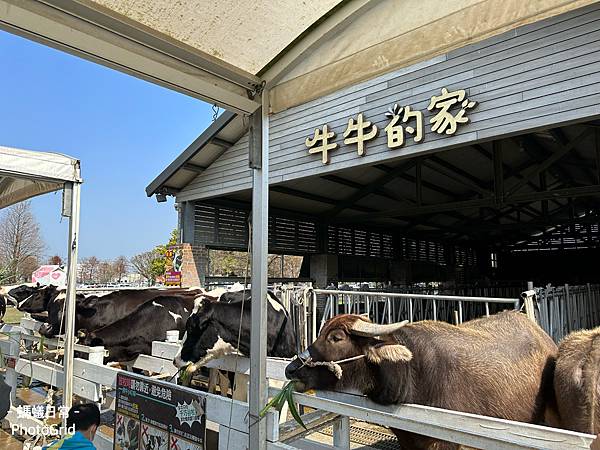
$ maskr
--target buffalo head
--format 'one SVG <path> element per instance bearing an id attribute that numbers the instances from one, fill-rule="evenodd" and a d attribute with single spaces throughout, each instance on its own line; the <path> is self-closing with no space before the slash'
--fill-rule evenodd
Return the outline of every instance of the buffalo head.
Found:
<path id="1" fill-rule="evenodd" d="M 386 364 L 396 364 L 410 361 L 413 355 L 408 348 L 397 343 L 393 336 L 407 321 L 386 325 L 373 324 L 365 316 L 353 315 L 339 315 L 326 322 L 317 339 L 308 349 L 286 367 L 286 376 L 296 381 L 295 389 L 302 391 L 312 389 L 344 390 L 349 389 L 359 390 L 364 393 L 373 387 L 370 382 L 365 383 L 365 377 L 371 371 L 379 369 L 383 370 Z"/>

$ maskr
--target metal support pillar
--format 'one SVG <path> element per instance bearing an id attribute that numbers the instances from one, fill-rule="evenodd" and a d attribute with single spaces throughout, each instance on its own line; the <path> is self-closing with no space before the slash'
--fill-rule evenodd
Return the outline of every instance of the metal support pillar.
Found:
<path id="1" fill-rule="evenodd" d="M 422 160 L 418 159 L 416 163 L 416 178 L 415 182 L 416 186 L 416 194 L 417 204 L 418 206 L 422 206 Z"/>
<path id="2" fill-rule="evenodd" d="M 80 183 L 76 182 L 72 182 L 65 185 L 65 192 L 67 199 L 70 192 L 70 208 L 68 212 L 69 220 L 69 238 L 67 276 L 65 317 L 65 342 L 64 365 L 64 375 L 63 406 L 70 408 L 72 404 L 73 386 L 73 361 L 75 326 L 76 286 L 79 231 L 80 211 Z"/>
<path id="3" fill-rule="evenodd" d="M 252 299 L 250 357 L 249 423 L 249 448 L 255 450 L 266 450 L 266 419 L 259 419 L 259 412 L 267 402 L 266 365 L 267 323 L 267 268 L 268 246 L 268 197 L 269 193 L 268 174 L 268 137 L 269 117 L 268 92 L 265 88 L 262 93 L 262 108 L 254 114 L 260 114 L 260 122 L 256 116 L 252 118 L 251 134 L 250 139 L 256 147 L 250 149 L 251 155 L 250 163 L 253 171 L 252 208 L 252 258 L 251 289 Z M 260 144 L 260 154 L 258 151 L 257 144 Z M 256 138 L 259 132 L 260 139 Z"/>
<path id="4" fill-rule="evenodd" d="M 503 169 L 502 144 L 500 140 L 495 140 L 492 145 L 493 145 L 494 178 L 494 188 L 495 200 L 496 206 L 502 205 L 504 198 L 504 178 Z"/>
<path id="5" fill-rule="evenodd" d="M 542 191 L 547 191 L 548 187 L 547 186 L 547 182 L 546 171 L 544 171 L 539 174 L 540 182 L 540 187 Z M 542 211 L 542 215 L 544 219 L 548 219 L 548 200 L 543 200 L 541 201 Z"/>
<path id="6" fill-rule="evenodd" d="M 596 163 L 597 179 L 597 183 L 600 184 L 600 130 L 597 129 L 595 132 L 595 147 Z"/>

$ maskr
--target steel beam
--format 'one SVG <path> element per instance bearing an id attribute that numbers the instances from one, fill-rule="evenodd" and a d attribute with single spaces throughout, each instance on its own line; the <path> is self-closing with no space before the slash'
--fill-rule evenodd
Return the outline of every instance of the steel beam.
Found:
<path id="1" fill-rule="evenodd" d="M 546 171 L 539 173 L 540 183 L 540 187 L 542 191 L 546 191 L 548 189 L 547 186 L 547 182 Z M 542 200 L 541 204 L 542 210 L 542 215 L 545 217 L 549 216 L 548 215 L 548 200 Z"/>
<path id="2" fill-rule="evenodd" d="M 271 191 L 293 196 L 325 204 L 336 205 L 340 202 L 333 199 L 302 191 L 284 186 L 272 186 Z M 375 209 L 352 204 L 347 209 L 352 209 L 364 212 L 372 212 L 376 211 Z"/>
<path id="3" fill-rule="evenodd" d="M 493 151 L 494 181 L 494 191 L 495 201 L 496 205 L 502 205 L 504 198 L 504 181 L 503 166 L 502 147 L 502 143 L 499 139 L 492 142 L 493 147 Z"/>
<path id="4" fill-rule="evenodd" d="M 581 169 L 587 174 L 589 183 L 595 183 L 596 181 L 594 172 L 591 166 L 587 164 L 585 159 L 580 154 L 576 149 L 572 149 L 571 154 L 571 161 L 582 163 Z M 549 132 L 555 141 L 561 146 L 568 145 L 569 141 L 562 130 L 561 128 L 550 129 Z"/>
<path id="5" fill-rule="evenodd" d="M 423 187 L 422 180 L 422 160 L 417 158 L 416 169 L 415 185 L 416 191 L 416 202 L 418 206 L 422 206 L 422 185 Z"/>
<path id="6" fill-rule="evenodd" d="M 514 177 L 520 180 L 524 180 L 526 178 L 520 172 L 534 166 L 538 163 L 534 162 L 529 162 L 518 167 L 519 168 L 514 168 L 509 165 L 505 163 L 502 164 L 504 175 L 505 182 L 512 177 Z M 474 144 L 470 146 L 483 156 L 487 158 L 489 161 L 493 161 L 493 154 L 486 150 L 482 145 L 478 144 Z M 539 191 L 539 187 L 530 181 L 526 180 L 526 184 L 534 190 Z"/>
<path id="7" fill-rule="evenodd" d="M 322 175 L 321 178 L 328 181 L 341 185 L 353 188 L 357 190 L 361 190 L 365 189 L 367 185 L 362 184 L 336 175 Z M 414 201 L 407 198 L 398 196 L 396 193 L 390 190 L 383 187 L 379 187 L 372 193 L 388 199 L 401 203 L 405 202 L 414 203 Z"/>
<path id="8" fill-rule="evenodd" d="M 340 201 L 336 207 L 327 212 L 322 216 L 330 218 L 336 216 L 341 212 L 365 197 L 375 192 L 379 188 L 390 182 L 404 172 L 415 166 L 416 161 L 412 160 L 397 167 L 388 169 L 386 174 L 371 183 L 362 190 L 356 193 L 344 200 Z"/>
<path id="9" fill-rule="evenodd" d="M 355 221 L 372 220 L 377 218 L 394 217 L 403 217 L 444 212 L 465 209 L 471 209 L 485 207 L 493 207 L 495 204 L 495 199 L 475 199 L 422 206 L 421 207 L 399 208 L 371 213 L 367 215 L 359 215 L 346 219 L 346 221 Z M 593 185 L 589 186 L 585 186 L 551 190 L 544 192 L 538 192 L 510 195 L 505 198 L 505 204 L 515 204 L 532 202 L 560 198 L 572 198 L 590 196 L 595 196 L 600 194 L 600 185 Z"/>
<path id="10" fill-rule="evenodd" d="M 511 188 L 508 195 L 511 195 L 518 191 L 540 173 L 562 158 L 586 137 L 591 133 L 591 129 L 586 129 L 566 145 L 559 144 L 561 148 L 560 150 L 552 154 L 541 163 L 534 166 L 528 173 L 524 175 L 524 179 Z"/>

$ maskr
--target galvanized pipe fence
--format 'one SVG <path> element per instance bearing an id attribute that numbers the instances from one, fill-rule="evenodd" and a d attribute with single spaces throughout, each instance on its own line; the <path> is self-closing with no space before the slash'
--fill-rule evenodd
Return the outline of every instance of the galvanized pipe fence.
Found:
<path id="1" fill-rule="evenodd" d="M 429 320 L 436 320 L 454 323 L 462 323 L 477 317 L 486 316 L 505 309 L 519 309 L 519 298 L 479 297 L 474 297 L 447 295 L 371 292 L 364 292 L 329 290 L 314 289 L 311 294 L 318 299 L 321 295 L 325 297 L 323 313 L 321 319 L 321 325 L 330 318 L 339 314 L 367 314 L 373 322 L 384 324 L 398 322 L 404 320 L 414 321 Z"/>
<path id="2" fill-rule="evenodd" d="M 548 285 L 543 288 L 535 288 L 537 300 L 536 317 L 541 326 L 557 343 L 569 333 L 583 329 L 590 329 L 600 325 L 600 284 L 588 284 L 582 285 L 570 285 L 554 286 Z"/>
<path id="3" fill-rule="evenodd" d="M 438 289 L 422 290 L 436 293 L 421 293 L 362 291 L 331 289 L 312 289 L 309 285 L 299 286 L 283 285 L 276 288 L 280 297 L 290 314 L 299 336 L 298 349 L 303 349 L 316 338 L 325 321 L 339 314 L 367 314 L 374 323 L 384 324 L 402 321 L 438 320 L 453 323 L 460 323 L 499 312 L 508 309 L 521 309 L 524 290 L 516 291 L 514 287 L 506 289 L 510 294 L 505 297 L 486 296 L 450 295 L 442 293 Z M 548 286 L 534 289 L 535 295 L 534 302 L 535 316 L 540 326 L 557 342 L 571 332 L 583 329 L 589 329 L 600 325 L 600 284 L 588 284 L 582 285 Z M 489 291 L 497 291 L 496 287 Z"/>

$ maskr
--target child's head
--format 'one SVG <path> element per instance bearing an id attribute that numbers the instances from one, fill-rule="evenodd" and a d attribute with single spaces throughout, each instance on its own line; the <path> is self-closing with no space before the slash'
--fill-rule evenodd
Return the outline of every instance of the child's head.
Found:
<path id="1" fill-rule="evenodd" d="M 79 404 L 72 407 L 69 411 L 67 419 L 67 427 L 71 427 L 74 425 L 75 430 L 83 433 L 92 441 L 100 422 L 100 412 L 97 405 L 94 403 L 87 403 L 85 404 Z"/>

